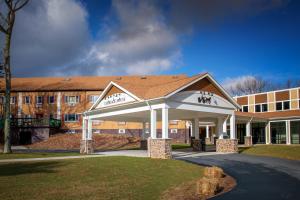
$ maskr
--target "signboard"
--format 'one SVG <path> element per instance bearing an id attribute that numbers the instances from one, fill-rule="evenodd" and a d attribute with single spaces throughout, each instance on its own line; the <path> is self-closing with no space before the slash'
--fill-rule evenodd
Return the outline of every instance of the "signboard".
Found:
<path id="1" fill-rule="evenodd" d="M 235 108 L 234 105 L 227 100 L 220 96 L 216 94 L 210 92 L 204 91 L 184 91 L 179 93 L 178 93 L 173 96 L 172 96 L 170 100 L 172 101 L 184 103 L 188 103 L 201 105 L 208 106 L 216 107 L 229 108 Z"/>
<path id="2" fill-rule="evenodd" d="M 96 107 L 98 108 L 112 106 L 116 105 L 130 102 L 134 101 L 134 99 L 132 97 L 125 93 L 116 93 L 111 95 L 110 95 L 102 99 L 98 106 Z"/>

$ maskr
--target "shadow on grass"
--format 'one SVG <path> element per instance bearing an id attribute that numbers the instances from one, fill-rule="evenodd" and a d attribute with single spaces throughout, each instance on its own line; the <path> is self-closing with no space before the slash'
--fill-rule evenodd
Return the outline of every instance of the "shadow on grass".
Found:
<path id="1" fill-rule="evenodd" d="M 1 164 L 0 167 L 0 177 L 3 176 L 12 176 L 25 174 L 44 173 L 55 173 L 57 168 L 66 165 L 66 163 L 60 162 L 50 161 L 52 162 L 45 162 L 25 163 L 17 163 Z"/>
<path id="2" fill-rule="evenodd" d="M 242 153 L 247 150 L 251 148 L 252 147 L 239 147 L 238 149 L 238 153 Z"/>

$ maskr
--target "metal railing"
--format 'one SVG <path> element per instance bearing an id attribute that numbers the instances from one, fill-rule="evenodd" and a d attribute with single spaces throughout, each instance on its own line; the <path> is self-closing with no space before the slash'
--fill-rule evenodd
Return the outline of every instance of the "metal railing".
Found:
<path id="1" fill-rule="evenodd" d="M 61 120 L 57 119 L 49 118 L 12 118 L 11 121 L 11 127 L 25 128 L 30 127 L 42 127 L 59 128 L 61 125 Z M 4 119 L 0 119 L 0 128 L 3 128 L 4 126 Z"/>

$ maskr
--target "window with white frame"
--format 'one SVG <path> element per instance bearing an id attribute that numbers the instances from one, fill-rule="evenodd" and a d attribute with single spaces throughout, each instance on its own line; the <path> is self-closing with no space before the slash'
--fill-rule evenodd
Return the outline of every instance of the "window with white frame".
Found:
<path id="1" fill-rule="evenodd" d="M 36 99 L 36 104 L 39 105 L 43 104 L 43 96 L 37 96 Z"/>
<path id="2" fill-rule="evenodd" d="M 65 96 L 65 102 L 70 105 L 76 105 L 74 104 L 79 103 L 80 99 L 80 97 L 78 96 Z"/>
<path id="3" fill-rule="evenodd" d="M 91 95 L 89 96 L 89 100 L 91 103 L 95 103 L 99 97 L 99 95 Z"/>
<path id="4" fill-rule="evenodd" d="M 172 125 L 178 125 L 178 121 L 176 120 L 171 120 L 169 123 Z"/>
<path id="5" fill-rule="evenodd" d="M 256 104 L 255 107 L 255 112 L 261 112 L 261 104 Z"/>
<path id="6" fill-rule="evenodd" d="M 48 96 L 48 104 L 54 104 L 55 102 L 55 97 L 53 96 Z"/>
<path id="7" fill-rule="evenodd" d="M 10 104 L 15 104 L 16 102 L 16 97 L 14 96 L 13 95 L 10 99 Z"/>
<path id="8" fill-rule="evenodd" d="M 118 132 L 120 134 L 125 134 L 126 132 L 126 130 L 124 129 L 119 129 Z"/>
<path id="9" fill-rule="evenodd" d="M 175 134 L 179 133 L 178 132 L 178 129 L 170 129 L 170 133 Z"/>
<path id="10" fill-rule="evenodd" d="M 268 110 L 268 105 L 265 103 L 261 104 L 256 104 L 255 107 L 255 112 L 267 112 Z"/>
<path id="11" fill-rule="evenodd" d="M 242 108 L 243 113 L 244 112 L 248 112 L 248 106 L 246 105 L 245 107 L 245 104 Z"/>
<path id="12" fill-rule="evenodd" d="M 77 114 L 65 114 L 64 117 L 64 121 L 67 122 L 78 122 L 79 120 L 79 115 Z"/>
<path id="13" fill-rule="evenodd" d="M 276 110 L 278 111 L 285 110 L 289 110 L 290 108 L 290 101 L 279 101 L 281 102 L 276 102 Z"/>
<path id="14" fill-rule="evenodd" d="M 31 101 L 30 96 L 25 96 L 24 99 L 24 103 L 26 104 L 30 104 Z"/>
<path id="15" fill-rule="evenodd" d="M 118 125 L 126 125 L 126 122 L 118 122 Z"/>

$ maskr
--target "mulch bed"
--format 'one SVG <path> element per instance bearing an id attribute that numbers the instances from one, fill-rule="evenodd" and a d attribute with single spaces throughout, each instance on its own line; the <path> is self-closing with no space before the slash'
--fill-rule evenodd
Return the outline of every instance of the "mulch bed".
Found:
<path id="1" fill-rule="evenodd" d="M 98 150 L 107 150 L 128 149 L 137 148 L 140 146 L 140 142 L 139 138 L 123 135 L 101 134 L 94 134 L 93 136 L 94 144 L 94 148 Z M 27 145 L 28 148 L 35 149 L 59 149 L 66 150 L 79 149 L 80 147 L 80 143 L 82 136 L 81 134 L 57 134 L 52 136 L 48 139 L 49 140 L 39 142 L 29 145 Z"/>

